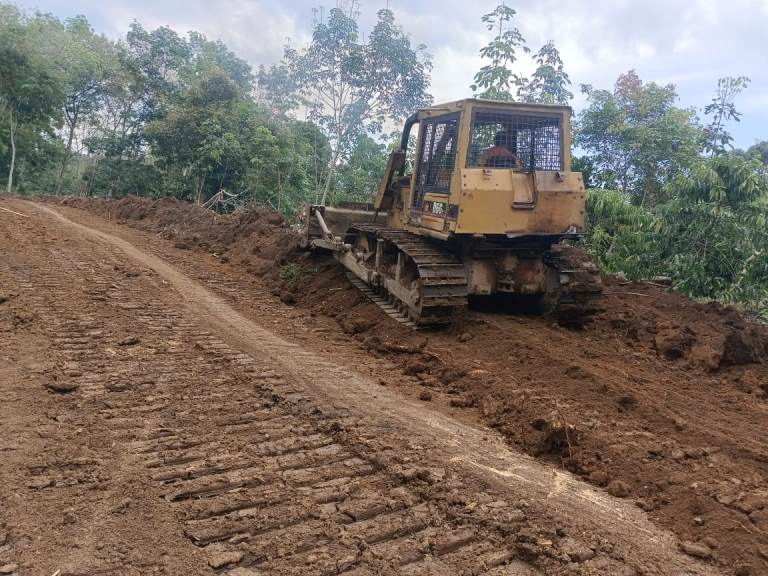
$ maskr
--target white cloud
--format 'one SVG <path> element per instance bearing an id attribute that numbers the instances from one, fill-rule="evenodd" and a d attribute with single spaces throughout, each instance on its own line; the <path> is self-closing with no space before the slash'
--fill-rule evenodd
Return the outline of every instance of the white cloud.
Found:
<path id="1" fill-rule="evenodd" d="M 757 137 L 768 137 L 768 108 L 761 99 L 768 89 L 768 72 L 764 60 L 768 23 L 768 0 L 568 0 L 519 0 L 508 3 L 517 10 L 516 22 L 533 50 L 552 39 L 560 49 L 576 93 L 581 82 L 609 88 L 620 73 L 635 68 L 643 79 L 677 83 L 683 105 L 700 107 L 708 102 L 718 77 L 748 75 L 754 82 L 737 105 L 750 115 L 734 130 L 738 138 L 749 143 Z M 182 33 L 192 28 L 224 43 L 255 65 L 277 61 L 288 36 L 296 47 L 306 44 L 312 24 L 312 8 L 325 1 L 331 7 L 337 0 L 222 0 L 216 3 L 199 0 L 125 0 L 106 3 L 101 0 L 21 0 L 22 4 L 56 12 L 60 17 L 84 12 L 99 30 L 113 36 L 124 33 L 132 19 L 137 19 L 149 28 L 167 24 Z M 480 64 L 478 51 L 491 35 L 480 21 L 481 14 L 492 11 L 499 0 L 388 0 L 398 20 L 416 43 L 425 43 L 434 57 L 432 92 L 438 102 L 470 95 L 469 86 Z M 374 24 L 376 11 L 384 5 L 386 0 L 361 0 L 361 28 L 366 34 Z M 523 70 L 530 70 L 532 64 L 524 57 Z"/>

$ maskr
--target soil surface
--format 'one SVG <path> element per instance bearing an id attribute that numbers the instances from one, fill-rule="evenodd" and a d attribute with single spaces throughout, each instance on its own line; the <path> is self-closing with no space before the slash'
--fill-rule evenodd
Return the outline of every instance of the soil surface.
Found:
<path id="1" fill-rule="evenodd" d="M 475 308 L 448 331 L 416 332 L 405 329 L 363 298 L 328 257 L 297 252 L 295 235 L 277 215 L 261 211 L 226 217 L 176 202 L 129 198 L 118 202 L 75 201 L 98 217 L 69 206 L 48 207 L 2 198 L 0 205 L 25 216 L 0 211 L 0 357 L 11 359 L 0 367 L 0 452 L 0 573 L 37 574 L 234 574 L 768 574 L 768 414 L 765 328 L 719 306 L 695 303 L 657 287 L 607 280 L 604 310 L 584 331 L 568 331 L 545 319 Z"/>

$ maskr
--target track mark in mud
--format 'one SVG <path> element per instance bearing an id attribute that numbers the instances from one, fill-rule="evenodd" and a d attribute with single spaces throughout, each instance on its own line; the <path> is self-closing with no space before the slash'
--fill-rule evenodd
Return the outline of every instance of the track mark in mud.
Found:
<path id="1" fill-rule="evenodd" d="M 571 486 L 547 503 L 552 484 L 540 465 L 504 451 L 500 445 L 486 443 L 483 433 L 431 412 L 392 393 L 369 394 L 372 383 L 327 359 L 320 358 L 250 322 L 189 278 L 122 241 L 114 248 L 112 238 L 102 233 L 90 251 L 70 245 L 84 240 L 58 245 L 51 255 L 68 266 L 39 266 L 33 287 L 43 286 L 47 299 L 63 301 L 61 309 L 39 302 L 35 307 L 66 332 L 65 361 L 80 363 L 72 371 L 83 387 L 74 392 L 87 410 L 97 410 L 129 465 L 143 468 L 156 493 L 182 522 L 187 539 L 200 549 L 211 568 L 241 576 L 244 568 L 252 574 L 496 574 L 535 573 L 532 563 L 547 573 L 632 573 L 632 566 L 647 561 L 649 575 L 662 566 L 684 567 L 691 574 L 711 573 L 670 551 L 671 538 L 663 532 L 635 543 L 638 528 L 653 530 L 642 515 L 595 492 L 585 497 Z M 495 481 L 484 471 L 474 475 L 447 460 L 457 454 L 500 470 L 507 464 L 533 481 L 531 489 Z M 559 543 L 571 530 L 575 537 L 589 539 L 578 562 L 573 562 Z M 138 276 L 128 272 L 124 250 L 144 268 Z M 617 508 L 629 510 L 618 533 L 612 534 Z M 162 282 L 169 281 L 186 297 L 187 310 Z M 593 496 L 606 505 L 600 516 L 592 517 Z"/>
<path id="2" fill-rule="evenodd" d="M 302 392 L 301 385 L 268 357 L 256 357 L 234 348 L 167 303 L 168 294 L 152 293 L 151 281 L 115 274 L 119 255 L 96 249 L 88 253 L 51 249 L 43 265 L 21 267 L 14 271 L 23 298 L 49 329 L 59 377 L 77 385 L 70 391 L 82 410 L 95 411 L 114 440 L 114 450 L 126 453 L 126 462 L 143 467 L 159 494 L 183 521 L 180 528 L 192 544 L 201 549 L 210 569 L 238 574 L 245 568 L 253 574 L 366 574 L 379 573 L 434 574 L 438 566 L 442 574 L 489 574 L 514 556 L 513 543 L 485 524 L 509 507 L 506 503 L 477 522 L 462 518 L 463 503 L 451 506 L 443 495 L 432 495 L 426 469 L 416 467 L 401 470 L 386 463 L 386 451 L 372 456 L 355 439 L 356 420 L 344 410 L 320 410 Z M 93 565 L 88 572 L 114 573 L 114 568 Z M 506 554 L 485 558 L 480 555 L 502 550 Z M 263 348 L 277 350 L 272 342 Z"/>

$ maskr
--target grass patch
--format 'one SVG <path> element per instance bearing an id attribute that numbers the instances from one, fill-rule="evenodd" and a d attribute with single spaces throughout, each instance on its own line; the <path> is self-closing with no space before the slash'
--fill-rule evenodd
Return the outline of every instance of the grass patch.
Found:
<path id="1" fill-rule="evenodd" d="M 280 278 L 283 283 L 290 287 L 293 287 L 312 277 L 316 272 L 316 270 L 298 263 L 288 263 L 281 266 L 280 271 Z"/>

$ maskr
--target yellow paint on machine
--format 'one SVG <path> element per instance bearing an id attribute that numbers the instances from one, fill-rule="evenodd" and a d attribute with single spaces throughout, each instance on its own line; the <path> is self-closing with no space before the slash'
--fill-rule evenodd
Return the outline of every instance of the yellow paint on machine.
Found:
<path id="1" fill-rule="evenodd" d="M 572 172 L 521 172 L 513 170 L 488 170 L 480 168 L 460 169 L 461 191 L 458 201 L 459 209 L 456 227 L 456 233 L 476 234 L 516 234 L 561 233 L 573 226 L 579 232 L 584 222 L 585 192 L 581 174 Z"/>

